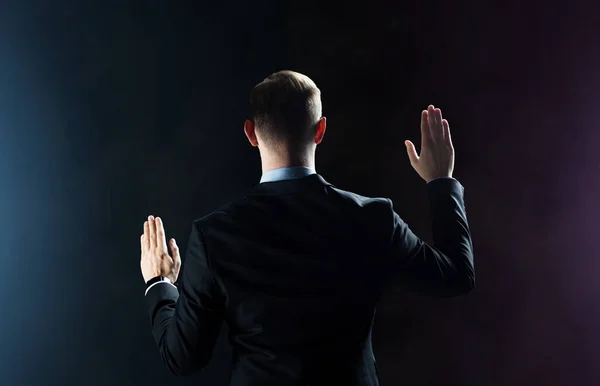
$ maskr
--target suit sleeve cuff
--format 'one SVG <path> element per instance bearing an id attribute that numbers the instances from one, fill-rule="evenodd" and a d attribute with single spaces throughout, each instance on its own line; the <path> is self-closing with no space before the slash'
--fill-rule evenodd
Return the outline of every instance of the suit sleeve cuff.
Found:
<path id="1" fill-rule="evenodd" d="M 441 206 L 451 205 L 448 207 L 452 207 L 455 205 L 448 202 L 448 199 L 454 201 L 462 208 L 464 208 L 464 188 L 459 181 L 453 178 L 439 178 L 427 184 L 427 189 L 430 203 L 433 211 L 434 210 L 439 207 L 441 203 L 447 203 Z"/>
<path id="2" fill-rule="evenodd" d="M 146 294 L 145 299 L 147 309 L 148 313 L 151 317 L 151 320 L 154 320 L 155 315 L 158 309 L 167 305 L 174 305 L 177 301 L 179 297 L 179 292 L 176 286 L 173 285 L 166 282 L 162 282 L 162 284 L 158 284 L 149 288 Z"/>
<path id="3" fill-rule="evenodd" d="M 448 179 L 454 180 L 454 178 L 452 177 L 441 177 L 437 178 L 434 178 L 428 181 L 427 182 L 428 185 L 430 183 L 437 180 Z"/>
<path id="4" fill-rule="evenodd" d="M 159 281 L 154 283 L 149 286 L 148 287 L 145 292 L 145 296 L 147 296 L 150 290 L 154 287 L 160 285 L 165 285 L 163 284 L 169 285 L 175 288 L 176 290 L 176 286 L 171 283 L 167 281 Z"/>

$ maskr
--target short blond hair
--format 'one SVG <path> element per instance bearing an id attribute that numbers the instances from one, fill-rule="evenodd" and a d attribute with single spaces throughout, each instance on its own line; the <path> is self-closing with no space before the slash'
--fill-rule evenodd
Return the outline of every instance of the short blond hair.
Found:
<path id="1" fill-rule="evenodd" d="M 322 115 L 321 92 L 314 82 L 308 76 L 292 71 L 287 70 L 273 73 L 253 88 L 250 97 L 252 116 L 257 132 L 271 146 L 277 146 L 284 145 L 288 147 L 304 146 L 312 140 L 316 132 L 316 125 Z"/>

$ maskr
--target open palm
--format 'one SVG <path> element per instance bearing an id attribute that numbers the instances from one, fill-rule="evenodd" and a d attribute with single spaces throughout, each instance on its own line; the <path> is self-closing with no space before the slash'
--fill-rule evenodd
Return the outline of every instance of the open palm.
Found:
<path id="1" fill-rule="evenodd" d="M 452 177 L 454 166 L 454 150 L 451 138 L 448 121 L 442 118 L 442 114 L 440 109 L 433 106 L 429 105 L 427 110 L 423 110 L 421 116 L 421 151 L 418 155 L 413 143 L 409 140 L 405 141 L 407 149 L 408 156 L 412 166 L 415 170 L 424 180 L 428 182 L 434 179 L 444 177 Z"/>

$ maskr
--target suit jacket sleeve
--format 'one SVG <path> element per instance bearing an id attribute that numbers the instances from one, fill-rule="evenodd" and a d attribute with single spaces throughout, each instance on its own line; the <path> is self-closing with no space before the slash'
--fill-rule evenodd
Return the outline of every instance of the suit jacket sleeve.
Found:
<path id="1" fill-rule="evenodd" d="M 394 210 L 392 202 L 388 200 L 392 214 L 392 232 L 390 246 L 391 250 L 388 255 L 391 266 L 389 272 L 393 275 L 392 282 L 399 281 L 410 290 L 429 295 L 440 296 L 456 296 L 469 292 L 474 286 L 475 278 L 472 241 L 466 214 L 464 199 L 464 188 L 457 180 L 448 178 L 433 180 L 427 186 L 431 209 L 432 223 L 433 245 L 429 245 L 418 238 Z"/>
<path id="2" fill-rule="evenodd" d="M 171 371 L 177 375 L 189 375 L 204 367 L 209 362 L 220 331 L 224 313 L 224 296 L 217 285 L 207 257 L 207 253 L 198 224 L 194 223 L 190 237 L 177 288 L 168 284 L 158 284 L 151 288 L 146 295 L 146 299 L 151 321 L 153 335 L 163 360 Z"/>

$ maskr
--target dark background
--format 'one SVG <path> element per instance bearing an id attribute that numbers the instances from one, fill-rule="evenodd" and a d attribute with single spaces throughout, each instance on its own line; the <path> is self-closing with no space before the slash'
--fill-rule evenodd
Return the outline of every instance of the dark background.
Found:
<path id="1" fill-rule="evenodd" d="M 230 353 L 223 338 L 208 369 L 191 379 L 176 378 L 167 372 L 153 343 L 144 306 L 144 286 L 139 269 L 139 236 L 147 214 L 162 215 L 169 235 L 185 247 L 192 221 L 251 189 L 260 177 L 260 159 L 241 131 L 251 87 L 275 70 L 292 69 L 311 76 L 322 90 L 329 131 L 317 154 L 318 172 L 335 185 L 361 194 L 392 197 L 398 212 L 422 238 L 430 238 L 425 185 L 410 168 L 403 143 L 406 138 L 419 143 L 419 112 L 433 102 L 450 122 L 457 155 L 455 176 L 464 184 L 476 255 L 477 288 L 466 297 L 449 300 L 424 298 L 397 291 L 387 294 L 378 310 L 374 338 L 382 385 L 596 385 L 600 376 L 600 324 L 597 243 L 600 183 L 598 103 L 600 99 L 600 11 L 592 2 L 490 1 L 365 1 L 332 5 L 319 1 L 194 2 L 190 1 L 0 1 L 0 175 L 2 179 L 0 239 L 6 250 L 0 257 L 0 384 L 9 386 L 66 385 L 225 385 Z"/>

